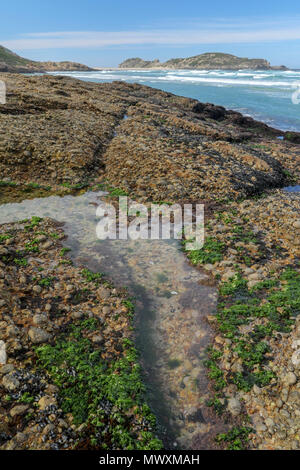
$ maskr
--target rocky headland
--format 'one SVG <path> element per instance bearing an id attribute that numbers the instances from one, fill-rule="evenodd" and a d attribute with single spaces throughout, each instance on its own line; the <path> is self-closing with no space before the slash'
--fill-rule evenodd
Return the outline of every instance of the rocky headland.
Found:
<path id="1" fill-rule="evenodd" d="M 92 71 L 93 69 L 85 65 L 79 63 L 67 61 L 57 62 L 50 62 L 52 61 L 45 62 L 33 61 L 22 57 L 18 55 L 6 48 L 0 45 L 0 72 L 13 73 L 40 73 L 58 71 Z"/>
<path id="2" fill-rule="evenodd" d="M 257 59 L 241 58 L 231 54 L 219 53 L 206 53 L 186 58 L 174 58 L 162 63 L 157 59 L 150 61 L 146 61 L 140 58 L 128 58 L 119 65 L 120 68 L 140 68 L 169 69 L 184 69 L 211 70 L 215 69 L 222 70 L 238 70 L 242 69 L 257 70 L 289 70 L 284 65 L 278 66 L 271 66 L 270 62 L 264 59 Z"/>
<path id="3" fill-rule="evenodd" d="M 206 206 L 206 238 L 204 248 L 187 254 L 190 263 L 208 274 L 218 290 L 218 307 L 205 320 L 216 331 L 205 362 L 211 383 L 211 398 L 207 404 L 213 412 L 232 423 L 227 432 L 217 435 L 215 444 L 224 448 L 283 449 L 299 449 L 300 358 L 300 277 L 299 260 L 300 202 L 299 193 L 287 193 L 282 187 L 299 184 L 300 134 L 280 131 L 235 112 L 140 85 L 117 82 L 109 84 L 86 83 L 66 77 L 1 75 L 7 86 L 7 104 L 0 106 L 0 202 L 5 203 L 33 197 L 81 192 L 96 189 L 104 182 L 110 189 L 111 197 L 126 193 L 134 200 L 144 202 L 203 202 Z M 72 265 L 61 245 L 64 237 L 63 229 L 51 220 L 34 219 L 2 225 L 0 236 L 0 303 L 1 415 L 0 444 L 3 449 L 54 448 L 159 448 L 153 417 L 144 403 L 143 391 L 131 335 L 132 305 L 123 292 L 116 289 L 100 275 Z M 103 372 L 104 382 L 99 381 L 87 366 L 90 357 Z M 80 401 L 76 401 L 77 388 L 71 377 L 82 377 L 82 370 L 88 371 L 85 382 L 80 384 Z M 85 392 L 94 389 L 87 411 Z M 112 430 L 120 425 L 125 439 L 121 439 Z M 74 359 L 80 349 L 83 362 Z M 97 401 L 100 388 L 103 394 L 101 402 Z M 121 389 L 124 402 L 117 401 Z M 173 367 L 181 367 L 175 357 Z M 115 422 L 107 419 L 112 411 Z M 98 432 L 104 424 L 105 433 Z"/>

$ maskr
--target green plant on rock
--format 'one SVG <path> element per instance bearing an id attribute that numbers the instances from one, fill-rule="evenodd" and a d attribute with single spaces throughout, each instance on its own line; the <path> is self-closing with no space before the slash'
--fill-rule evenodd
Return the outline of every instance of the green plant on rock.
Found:
<path id="1" fill-rule="evenodd" d="M 234 427 L 226 433 L 218 434 L 215 440 L 219 443 L 225 443 L 228 450 L 242 450 L 246 448 L 248 444 L 249 440 L 249 434 L 253 432 L 252 428 L 245 426 L 240 427 Z"/>
<path id="2" fill-rule="evenodd" d="M 128 299 L 123 301 L 122 300 L 122 304 L 128 309 L 128 316 L 131 318 L 133 318 L 134 313 L 135 309 L 135 307 L 132 301 L 133 300 Z"/>
<path id="3" fill-rule="evenodd" d="M 222 296 L 228 296 L 236 294 L 238 292 L 247 290 L 247 280 L 246 280 L 238 273 L 236 273 L 229 281 L 224 283 L 219 287 L 219 291 Z"/>
<path id="4" fill-rule="evenodd" d="M 17 186 L 17 183 L 10 181 L 0 181 L 0 187 L 13 187 Z"/>
<path id="5" fill-rule="evenodd" d="M 43 187 L 37 183 L 31 182 L 32 183 L 28 183 L 25 188 L 25 192 L 31 192 L 33 190 L 38 189 L 42 189 Z"/>
<path id="6" fill-rule="evenodd" d="M 4 243 L 3 242 L 12 238 L 12 235 L 10 234 L 2 234 L 4 235 L 0 235 L 0 243 Z"/>
<path id="7" fill-rule="evenodd" d="M 224 399 L 220 399 L 219 395 L 215 393 L 214 397 L 208 400 L 207 399 L 206 405 L 209 407 L 213 408 L 216 414 L 219 416 L 223 414 L 226 408 L 225 401 Z"/>
<path id="8" fill-rule="evenodd" d="M 144 386 L 141 380 L 140 367 L 137 361 L 137 353 L 131 340 L 123 340 L 124 351 L 122 357 L 112 362 L 107 362 L 101 358 L 101 349 L 96 349 L 90 340 L 85 336 L 85 332 L 100 327 L 97 319 L 91 318 L 70 327 L 69 332 L 60 338 L 55 345 L 44 345 L 36 349 L 39 363 L 42 368 L 47 370 L 53 381 L 59 389 L 60 405 L 64 412 L 73 414 L 74 425 L 87 424 L 91 437 L 91 444 L 99 448 L 106 448 L 108 442 L 110 442 L 109 448 L 114 448 L 126 450 L 152 450 L 161 449 L 162 445 L 152 432 L 145 432 L 143 423 L 148 422 L 152 427 L 155 423 L 155 419 L 144 401 Z"/>
<path id="9" fill-rule="evenodd" d="M 94 273 L 91 271 L 87 269 L 83 269 L 81 272 L 82 276 L 84 277 L 87 282 L 94 282 L 99 283 L 102 279 L 104 275 L 103 273 Z"/>
<path id="10" fill-rule="evenodd" d="M 219 367 L 218 362 L 219 360 L 222 356 L 222 352 L 215 349 L 211 347 L 209 347 L 207 351 L 207 354 L 208 358 L 204 363 L 208 370 L 208 375 L 210 379 L 214 381 L 214 387 L 216 391 L 222 390 L 226 385 L 226 381 L 224 378 L 224 374 L 221 368 Z"/>
<path id="11" fill-rule="evenodd" d="M 61 257 L 65 256 L 65 254 L 71 251 L 71 248 L 65 247 L 63 247 L 60 252 L 60 256 L 63 256 Z"/>
<path id="12" fill-rule="evenodd" d="M 300 313 L 300 275 L 297 271 L 287 268 L 278 279 L 268 279 L 257 284 L 254 288 L 248 289 L 246 281 L 239 275 L 220 286 L 220 292 L 222 296 L 218 305 L 217 324 L 219 331 L 226 337 L 231 339 L 233 350 L 241 362 L 243 372 L 234 373 L 229 375 L 240 390 L 249 391 L 255 384 L 261 387 L 267 385 L 276 375 L 265 367 L 267 356 L 271 351 L 267 341 L 276 332 L 288 332 L 296 316 Z M 208 363 L 210 376 L 216 380 L 223 380 L 219 369 L 217 351 Z M 253 326 L 248 333 L 242 333 L 241 326 L 251 324 L 255 319 L 259 319 L 260 323 Z M 260 296 L 256 297 L 259 291 Z"/>
<path id="13" fill-rule="evenodd" d="M 54 277 L 47 277 L 40 279 L 38 282 L 38 284 L 42 287 L 48 287 L 52 285 L 55 279 Z"/>
<path id="14" fill-rule="evenodd" d="M 221 242 L 210 237 L 207 237 L 202 249 L 197 250 L 193 250 L 187 253 L 187 255 L 190 260 L 194 265 L 203 264 L 213 264 L 222 260 L 223 259 L 223 255 L 225 248 L 225 244 Z M 183 243 L 184 245 L 191 241 L 186 239 Z"/>
<path id="15" fill-rule="evenodd" d="M 40 223 L 43 219 L 39 217 L 35 216 L 33 216 L 30 221 L 26 220 L 23 222 L 27 223 L 25 222 L 30 222 L 30 224 L 25 226 L 25 230 L 27 231 L 31 231 L 32 230 L 40 224 Z"/>
<path id="16" fill-rule="evenodd" d="M 36 240 L 32 240 L 34 241 L 27 242 L 24 249 L 26 252 L 39 253 L 39 242 Z"/>
<path id="17" fill-rule="evenodd" d="M 16 265 L 26 267 L 28 264 L 28 262 L 26 258 L 19 257 L 21 258 L 14 258 L 14 261 Z"/>

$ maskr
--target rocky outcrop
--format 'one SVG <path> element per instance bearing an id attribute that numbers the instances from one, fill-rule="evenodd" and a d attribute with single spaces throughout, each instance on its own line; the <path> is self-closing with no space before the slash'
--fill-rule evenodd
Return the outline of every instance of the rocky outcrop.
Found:
<path id="1" fill-rule="evenodd" d="M 161 67 L 161 65 L 162 65 L 158 59 L 156 59 L 152 61 L 146 61 L 140 58 L 131 58 L 126 60 L 118 67 L 123 68 L 152 68 Z"/>
<path id="2" fill-rule="evenodd" d="M 7 90 L 7 104 L 0 106 L 0 171 L 3 179 L 8 178 L 18 182 L 33 181 L 45 184 L 78 184 L 103 175 L 113 185 L 144 199 L 160 200 L 237 198 L 261 192 L 266 187 L 278 187 L 285 183 L 288 174 L 296 172 L 299 150 L 297 145 L 276 139 L 280 132 L 241 114 L 210 104 L 202 104 L 195 100 L 177 96 L 144 86 L 119 82 L 104 84 L 88 83 L 66 77 L 41 76 L 37 77 L 28 77 L 17 75 L 0 75 L 0 79 L 6 80 Z M 126 113 L 128 119 L 122 119 Z"/>
<path id="3" fill-rule="evenodd" d="M 286 66 L 278 66 L 272 67 L 268 61 L 264 59 L 255 59 L 241 58 L 230 54 L 218 53 L 207 53 L 185 58 L 179 58 L 171 59 L 163 63 L 158 60 L 150 61 L 145 61 L 139 58 L 134 58 L 128 59 L 121 63 L 119 67 L 122 68 L 153 68 L 176 69 L 212 69 L 237 70 L 241 69 L 260 70 L 287 70 Z"/>

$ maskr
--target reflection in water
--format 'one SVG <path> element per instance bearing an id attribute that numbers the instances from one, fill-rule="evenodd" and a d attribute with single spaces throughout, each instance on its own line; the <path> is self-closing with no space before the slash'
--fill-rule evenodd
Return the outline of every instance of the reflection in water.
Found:
<path id="1" fill-rule="evenodd" d="M 102 203 L 99 197 L 104 193 L 87 193 L 80 197 L 66 196 L 62 198 L 54 196 L 47 198 L 30 200 L 17 204 L 7 204 L 0 207 L 0 223 L 18 221 L 32 216 L 49 217 L 65 223 L 64 229 L 68 237 L 66 244 L 71 247 L 73 260 L 78 265 L 85 265 L 92 270 L 106 273 L 115 284 L 128 287 L 129 293 L 136 298 L 137 343 L 141 353 L 145 378 L 149 391 L 149 400 L 161 423 L 175 439 L 179 447 L 197 449 L 206 447 L 213 423 L 205 406 L 208 395 L 208 383 L 203 363 L 206 347 L 210 339 L 210 331 L 204 319 L 205 315 L 212 313 L 216 305 L 216 290 L 203 284 L 207 276 L 189 266 L 179 248 L 178 242 L 162 240 L 145 240 L 135 241 L 129 240 L 101 241 L 96 239 L 96 205 Z"/>

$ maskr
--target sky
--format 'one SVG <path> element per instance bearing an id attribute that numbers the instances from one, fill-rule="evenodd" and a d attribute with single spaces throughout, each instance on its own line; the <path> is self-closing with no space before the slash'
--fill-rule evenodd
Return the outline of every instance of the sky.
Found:
<path id="1" fill-rule="evenodd" d="M 207 52 L 222 52 L 250 58 L 265 58 L 275 65 L 285 65 L 292 68 L 300 68 L 300 0 L 252 0 L 248 2 L 241 0 L 216 0 L 212 1 L 192 0 L 99 0 L 15 0 L 8 2 L 1 2 L 0 9 L 1 26 L 0 33 L 0 44 L 31 60 L 69 60 L 100 67 L 115 67 L 128 57 L 140 57 L 148 60 L 159 59 L 163 61 L 176 57 L 187 57 Z"/>

